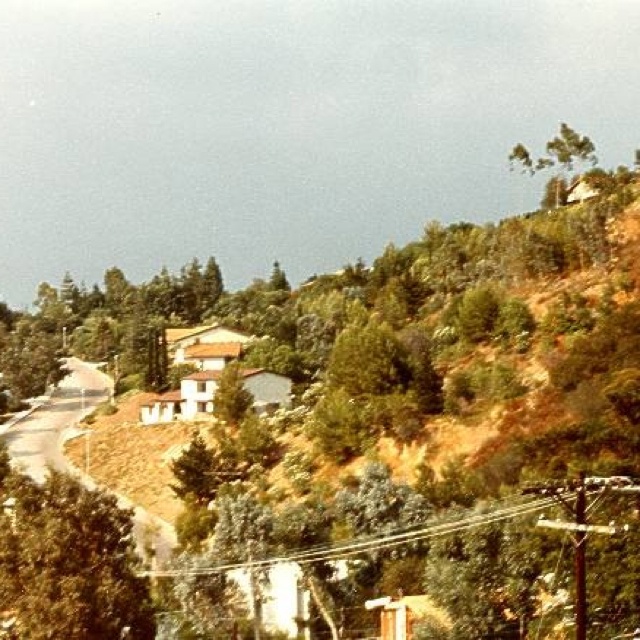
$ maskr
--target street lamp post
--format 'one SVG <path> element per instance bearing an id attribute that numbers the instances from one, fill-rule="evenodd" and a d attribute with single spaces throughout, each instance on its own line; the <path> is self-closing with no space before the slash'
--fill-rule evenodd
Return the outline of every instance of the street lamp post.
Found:
<path id="1" fill-rule="evenodd" d="M 87 429 L 85 432 L 85 475 L 89 477 L 90 463 L 90 441 L 91 431 Z"/>

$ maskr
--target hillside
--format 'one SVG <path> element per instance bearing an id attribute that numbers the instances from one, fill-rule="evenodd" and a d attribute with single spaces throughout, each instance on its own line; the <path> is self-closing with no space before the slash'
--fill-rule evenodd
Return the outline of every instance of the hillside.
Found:
<path id="1" fill-rule="evenodd" d="M 380 437 L 373 451 L 338 466 L 324 457 L 314 470 L 316 484 L 337 486 L 349 474 L 356 473 L 373 456 L 390 465 L 396 479 L 414 483 L 419 463 L 425 462 L 437 472 L 453 460 L 463 458 L 468 467 L 492 465 L 513 438 L 540 436 L 552 428 L 580 420 L 580 403 L 568 401 L 568 396 L 550 383 L 550 369 L 565 355 L 574 335 L 560 332 L 556 336 L 538 331 L 529 347 L 523 352 L 511 350 L 505 354 L 504 348 L 492 341 L 443 349 L 435 363 L 448 381 L 458 371 L 470 371 L 480 366 L 487 368 L 498 362 L 508 362 L 523 386 L 523 392 L 503 399 L 487 397 L 461 403 L 457 410 L 426 419 L 421 433 L 412 441 L 402 443 L 391 437 Z M 101 483 L 127 495 L 161 517 L 173 521 L 182 506 L 169 487 L 173 479 L 168 464 L 187 444 L 196 428 L 206 435 L 208 424 L 176 424 L 144 428 L 137 424 L 138 407 L 148 396 L 136 394 L 121 398 L 116 414 L 96 418 L 92 426 L 91 474 Z M 518 278 L 508 284 L 499 283 L 508 296 L 516 296 L 527 304 L 539 327 L 544 323 L 550 312 L 573 296 L 580 296 L 580 306 L 595 313 L 607 291 L 616 305 L 637 300 L 640 283 L 640 206 L 636 201 L 608 223 L 607 231 L 611 252 L 606 261 L 557 276 Z M 297 450 L 311 455 L 313 445 L 300 429 L 277 436 L 285 451 Z M 287 472 L 279 463 L 270 472 L 271 491 L 290 494 Z M 71 442 L 66 453 L 79 465 L 83 464 L 84 451 L 82 442 Z M 433 325 L 441 312 L 437 312 L 428 319 Z"/>

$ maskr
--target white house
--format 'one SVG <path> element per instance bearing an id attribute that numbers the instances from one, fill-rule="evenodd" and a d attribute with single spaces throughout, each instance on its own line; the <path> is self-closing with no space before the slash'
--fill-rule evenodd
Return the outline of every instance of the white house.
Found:
<path id="1" fill-rule="evenodd" d="M 213 400 L 222 371 L 210 369 L 196 372 L 182 379 L 180 392 L 171 392 L 157 396 L 140 407 L 140 421 L 146 425 L 172 421 L 178 418 L 189 420 L 212 413 L 214 409 Z M 292 381 L 285 376 L 261 369 L 246 369 L 241 371 L 245 386 L 254 398 L 253 409 L 258 414 L 268 413 L 280 407 L 289 408 L 291 401 Z"/>
<path id="2" fill-rule="evenodd" d="M 310 597 L 308 592 L 300 586 L 301 572 L 299 565 L 292 562 L 281 562 L 270 567 L 268 571 L 268 583 L 263 594 L 264 598 L 261 611 L 261 620 L 267 631 L 285 633 L 290 638 L 310 638 L 309 621 Z M 235 569 L 228 574 L 245 596 L 250 609 L 252 608 L 251 583 L 248 571 L 243 569 Z"/>
<path id="3" fill-rule="evenodd" d="M 577 178 L 569 188 L 567 196 L 567 204 L 581 203 L 599 195 L 599 192 L 588 184 L 582 178 Z"/>
<path id="4" fill-rule="evenodd" d="M 242 352 L 244 346 L 251 340 L 250 336 L 242 332 L 219 325 L 207 325 L 190 328 L 170 328 L 165 330 L 166 341 L 174 364 L 187 363 L 192 363 L 202 370 L 220 370 L 230 361 L 238 358 Z"/>

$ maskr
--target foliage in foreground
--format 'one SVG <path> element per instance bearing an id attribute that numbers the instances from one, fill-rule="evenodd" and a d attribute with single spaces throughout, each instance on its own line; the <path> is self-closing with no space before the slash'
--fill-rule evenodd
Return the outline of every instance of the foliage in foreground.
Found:
<path id="1" fill-rule="evenodd" d="M 0 516 L 0 592 L 4 609 L 14 613 L 19 637 L 36 640 L 48 638 L 64 638 L 79 640 L 117 638 L 127 629 L 130 639 L 149 640 L 155 637 L 154 608 L 151 599 L 149 582 L 135 573 L 141 568 L 133 542 L 131 512 L 119 509 L 115 497 L 99 491 L 90 491 L 69 476 L 51 470 L 44 484 L 39 485 L 22 475 L 11 471 L 2 480 L 1 498 L 4 503 L 10 499 L 14 505 Z"/>

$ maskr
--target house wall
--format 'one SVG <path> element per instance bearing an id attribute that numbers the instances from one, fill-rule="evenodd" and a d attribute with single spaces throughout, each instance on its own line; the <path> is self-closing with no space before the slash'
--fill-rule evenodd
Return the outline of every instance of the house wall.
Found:
<path id="1" fill-rule="evenodd" d="M 262 617 L 264 626 L 268 631 L 285 633 L 290 638 L 297 638 L 299 631 L 296 619 L 308 621 L 309 617 L 309 595 L 307 591 L 300 592 L 299 584 L 301 573 L 299 566 L 294 563 L 286 563 L 282 562 L 270 568 L 268 573 L 269 579 L 264 595 L 265 599 L 262 606 Z M 251 597 L 249 575 L 246 570 L 233 570 L 229 575 L 246 597 L 248 606 L 251 607 Z M 308 637 L 309 633 L 307 628 L 303 636 Z"/>
<path id="2" fill-rule="evenodd" d="M 176 349 L 174 357 L 174 364 L 179 364 L 190 363 L 195 365 L 200 370 L 222 370 L 226 364 L 226 360 L 224 357 L 210 358 L 191 358 L 186 356 L 186 349 L 181 347 Z"/>
<path id="3" fill-rule="evenodd" d="M 223 356 L 219 358 L 195 359 L 187 359 L 186 362 L 192 362 L 198 366 L 200 370 L 211 371 L 221 371 L 226 365 L 226 360 Z"/>
<path id="4" fill-rule="evenodd" d="M 181 384 L 181 395 L 183 399 L 182 406 L 183 417 L 186 419 L 194 419 L 200 411 L 199 404 L 204 403 L 208 414 L 213 411 L 213 398 L 217 386 L 214 380 L 208 380 L 204 382 L 204 391 L 198 391 L 199 382 L 195 380 L 182 379 Z"/>
<path id="5" fill-rule="evenodd" d="M 290 406 L 292 385 L 291 380 L 283 376 L 268 372 L 262 372 L 245 379 L 245 387 L 251 392 L 255 399 L 256 404 L 256 408 L 259 413 L 266 405 L 275 404 L 285 408 Z"/>
<path id="6" fill-rule="evenodd" d="M 271 404 L 286 408 L 290 406 L 292 382 L 287 378 L 270 372 L 261 372 L 244 379 L 244 384 L 254 397 L 255 402 L 254 408 L 258 414 L 262 413 L 268 409 Z M 181 380 L 181 393 L 182 401 L 180 405 L 181 419 L 190 420 L 203 413 L 212 413 L 214 409 L 213 399 L 218 385 L 216 381 L 212 380 L 203 381 L 185 379 Z M 163 422 L 171 422 L 177 415 L 177 406 L 173 403 L 157 402 L 151 405 L 141 407 L 140 414 L 140 420 L 145 425 Z"/>
<path id="7" fill-rule="evenodd" d="M 189 336 L 179 340 L 176 344 L 176 348 L 184 348 L 196 344 L 208 344 L 226 342 L 247 343 L 250 339 L 248 336 L 223 327 L 217 327 L 215 328 L 201 332 L 194 336 Z"/>
<path id="8" fill-rule="evenodd" d="M 146 425 L 159 423 L 158 403 L 151 405 L 145 405 L 141 407 L 140 412 L 140 418 L 142 423 Z"/>
<path id="9" fill-rule="evenodd" d="M 162 402 L 158 401 L 150 405 L 145 405 L 140 408 L 140 420 L 145 425 L 171 422 L 181 413 L 177 410 L 176 403 L 172 402 Z"/>

